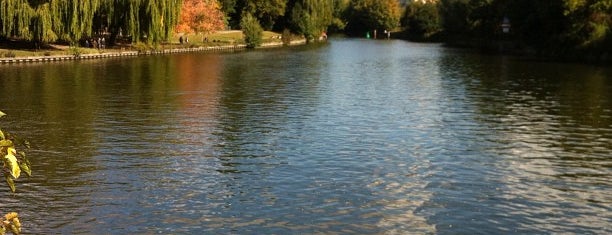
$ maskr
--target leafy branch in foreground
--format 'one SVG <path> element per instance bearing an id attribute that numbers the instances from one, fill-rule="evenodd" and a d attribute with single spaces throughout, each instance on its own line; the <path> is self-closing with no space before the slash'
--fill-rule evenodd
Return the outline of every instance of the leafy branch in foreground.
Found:
<path id="1" fill-rule="evenodd" d="M 17 137 L 7 132 L 3 132 L 0 128 L 0 156 L 2 156 L 3 166 L 2 172 L 10 189 L 13 194 L 16 190 L 14 180 L 19 178 L 23 171 L 27 176 L 31 176 L 31 165 L 24 151 L 17 151 L 16 143 L 20 143 L 25 149 L 29 149 L 29 144 L 27 141 L 21 140 Z M 21 224 L 19 220 L 17 212 L 11 212 L 5 215 L 5 220 L 0 223 L 0 235 L 4 234 L 8 231 L 14 234 L 20 234 L 21 230 Z M 7 115 L 0 111 L 0 118 Z"/>

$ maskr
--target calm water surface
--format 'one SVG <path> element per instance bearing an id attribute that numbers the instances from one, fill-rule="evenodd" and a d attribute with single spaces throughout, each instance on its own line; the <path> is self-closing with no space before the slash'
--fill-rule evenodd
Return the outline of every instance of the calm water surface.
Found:
<path id="1" fill-rule="evenodd" d="M 372 41 L 338 38 L 325 45 L 223 54 L 202 53 L 88 61 L 0 66 L 0 109 L 10 115 L 2 119 L 2 127 L 28 137 L 33 144 L 30 153 L 35 176 L 18 180 L 18 193 L 13 195 L 2 185 L 0 211 L 18 210 L 28 234 L 313 234 L 461 234 L 548 233 L 612 234 L 612 68 L 530 61 L 509 57 L 477 55 L 436 45 L 393 41 Z"/>

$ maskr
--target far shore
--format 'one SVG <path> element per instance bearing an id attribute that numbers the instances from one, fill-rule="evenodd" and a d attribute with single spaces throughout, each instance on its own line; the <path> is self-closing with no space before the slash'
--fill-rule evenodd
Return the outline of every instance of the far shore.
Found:
<path id="1" fill-rule="evenodd" d="M 166 54 L 205 51 L 228 51 L 243 50 L 247 48 L 243 38 L 242 32 L 238 30 L 233 30 L 229 31 L 219 31 L 214 33 L 204 34 L 176 34 L 169 42 L 161 44 L 155 47 L 148 46 L 141 43 L 131 44 L 117 44 L 112 47 L 101 49 L 82 46 L 78 47 L 72 47 L 65 45 L 55 44 L 51 44 L 43 49 L 36 50 L 32 49 L 16 49 L 8 48 L 4 45 L 0 46 L 0 64 L 10 64 L 75 60 L 107 58 L 159 54 Z M 288 40 L 283 40 L 280 33 L 265 31 L 263 37 L 263 43 L 257 48 L 263 48 L 280 47 L 288 45 L 299 45 L 307 43 L 305 39 L 297 37 L 293 37 Z"/>

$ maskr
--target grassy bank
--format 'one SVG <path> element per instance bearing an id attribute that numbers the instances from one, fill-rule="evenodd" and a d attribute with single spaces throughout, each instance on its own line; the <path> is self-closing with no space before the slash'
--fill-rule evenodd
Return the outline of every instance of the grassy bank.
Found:
<path id="1" fill-rule="evenodd" d="M 90 48 L 82 46 L 78 47 L 72 47 L 66 44 L 50 44 L 38 47 L 32 43 L 16 40 L 8 40 L 0 43 L 0 58 L 44 57 L 45 56 L 60 56 L 80 54 L 113 53 L 118 53 L 126 51 L 135 51 L 169 49 L 226 46 L 244 44 L 244 38 L 242 32 L 238 30 L 233 30 L 229 31 L 221 31 L 205 34 L 177 34 L 167 42 L 157 45 L 147 45 L 143 43 L 127 44 L 123 44 L 119 43 L 110 47 L 103 49 Z M 281 34 L 275 32 L 265 31 L 263 37 L 263 43 L 282 43 Z M 183 44 L 180 43 L 180 36 L 184 39 Z"/>

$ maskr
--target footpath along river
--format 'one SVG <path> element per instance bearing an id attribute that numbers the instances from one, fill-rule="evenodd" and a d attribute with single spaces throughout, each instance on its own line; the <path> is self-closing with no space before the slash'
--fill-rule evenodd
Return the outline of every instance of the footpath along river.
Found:
<path id="1" fill-rule="evenodd" d="M 16 195 L 1 189 L 0 212 L 18 211 L 27 234 L 477 234 L 538 233 L 611 234 L 612 230 L 612 68 L 575 64 L 531 61 L 513 57 L 482 55 L 432 44 L 419 44 L 402 41 L 333 38 L 327 44 L 231 53 L 192 53 L 47 63 L 0 65 L 0 109 L 9 115 L 0 120 L 1 127 L 27 137 L 32 144 L 31 159 L 35 176 L 18 180 Z"/>

